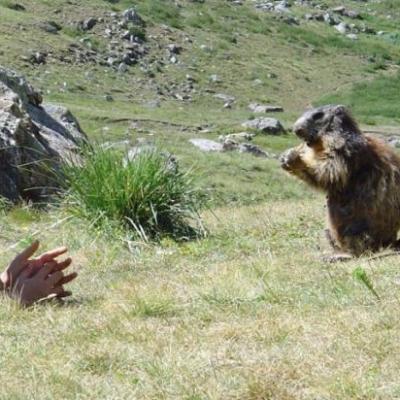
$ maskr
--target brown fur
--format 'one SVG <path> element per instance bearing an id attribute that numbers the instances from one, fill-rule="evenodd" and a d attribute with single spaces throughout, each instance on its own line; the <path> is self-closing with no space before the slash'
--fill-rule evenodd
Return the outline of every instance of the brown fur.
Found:
<path id="1" fill-rule="evenodd" d="M 282 168 L 316 188 L 323 190 L 327 195 L 328 219 L 328 237 L 333 247 L 337 250 L 345 251 L 357 256 L 367 251 L 376 251 L 383 247 L 397 246 L 397 233 L 400 228 L 400 159 L 390 147 L 376 138 L 363 134 L 344 106 L 325 106 L 307 112 L 294 124 L 294 132 L 307 142 L 285 152 L 281 158 Z"/>

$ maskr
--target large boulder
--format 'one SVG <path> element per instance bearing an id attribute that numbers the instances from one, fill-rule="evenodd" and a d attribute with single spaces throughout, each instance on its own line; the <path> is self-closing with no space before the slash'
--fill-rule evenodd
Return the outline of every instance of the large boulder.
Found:
<path id="1" fill-rule="evenodd" d="M 246 121 L 241 125 L 246 128 L 253 129 L 259 133 L 277 135 L 285 133 L 285 130 L 280 121 L 274 118 L 261 117 L 250 120 Z"/>
<path id="2" fill-rule="evenodd" d="M 0 195 L 14 202 L 20 199 L 26 199 L 34 201 L 42 201 L 58 188 L 56 176 L 62 162 L 76 160 L 79 148 L 87 139 L 78 122 L 68 110 L 63 107 L 49 104 L 42 104 L 42 96 L 27 82 L 25 78 L 10 70 L 0 66 Z"/>

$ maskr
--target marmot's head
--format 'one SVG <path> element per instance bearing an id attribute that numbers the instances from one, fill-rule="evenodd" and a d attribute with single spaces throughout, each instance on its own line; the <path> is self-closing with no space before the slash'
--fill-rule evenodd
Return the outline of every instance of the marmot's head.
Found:
<path id="1" fill-rule="evenodd" d="M 328 105 L 316 108 L 315 108 L 305 112 L 295 123 L 293 127 L 293 131 L 297 136 L 306 141 L 307 144 L 311 145 L 320 139 L 324 135 L 333 133 L 337 136 L 341 136 L 345 140 L 349 135 L 360 134 L 360 131 L 356 123 L 347 109 L 341 105 Z"/>

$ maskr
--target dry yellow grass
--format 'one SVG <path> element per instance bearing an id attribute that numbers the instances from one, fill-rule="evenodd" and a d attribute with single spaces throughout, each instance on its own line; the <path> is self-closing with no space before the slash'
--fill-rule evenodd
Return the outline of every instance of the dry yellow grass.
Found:
<path id="1" fill-rule="evenodd" d="M 181 244 L 165 241 L 159 245 L 138 245 L 130 252 L 119 241 L 90 234 L 79 221 L 69 220 L 64 228 L 45 229 L 63 216 L 52 212 L 54 221 L 40 214 L 23 223 L 18 211 L 2 218 L 2 248 L 38 229 L 44 231 L 40 236 L 48 247 L 60 242 L 70 245 L 80 277 L 73 286 L 74 298 L 63 306 L 48 304 L 21 311 L 5 298 L 1 302 L 0 380 L 2 384 L 0 398 L 49 399 L 94 399 L 379 399 L 397 398 L 400 394 L 398 379 L 399 356 L 397 350 L 400 335 L 398 287 L 399 281 L 397 257 L 371 261 L 362 259 L 339 265 L 326 265 L 321 260 L 323 209 L 321 197 L 302 205 L 292 202 L 268 204 L 250 207 L 221 209 L 205 217 L 212 234 L 203 241 Z M 356 267 L 363 267 L 380 296 L 380 301 L 351 274 Z M 11 257 L 13 250 L 1 254 L 3 264 Z M 31 212 L 23 211 L 25 219 Z"/>

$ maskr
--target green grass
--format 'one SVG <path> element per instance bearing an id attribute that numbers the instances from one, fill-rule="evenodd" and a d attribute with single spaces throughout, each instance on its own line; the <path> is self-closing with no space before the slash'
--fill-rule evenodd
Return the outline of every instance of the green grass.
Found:
<path id="1" fill-rule="evenodd" d="M 365 119 L 369 119 L 376 117 L 380 118 L 384 117 L 393 121 L 400 122 L 400 111 L 398 105 L 400 101 L 400 74 L 380 76 L 370 82 L 360 83 L 354 85 L 348 90 L 326 96 L 319 100 L 317 104 L 336 103 L 346 104 L 351 107 L 356 116 Z"/>
<path id="2" fill-rule="evenodd" d="M 195 187 L 187 172 L 182 172 L 179 167 L 169 155 L 165 156 L 156 150 L 143 151 L 132 158 L 115 150 L 94 146 L 85 150 L 83 154 L 83 161 L 64 166 L 61 179 L 66 191 L 66 202 L 70 211 L 75 215 L 88 220 L 94 226 L 103 226 L 108 224 L 124 226 L 133 230 L 136 235 L 145 240 L 159 236 L 168 234 L 180 239 L 194 237 L 201 234 L 201 225 L 198 214 L 204 197 Z"/>

